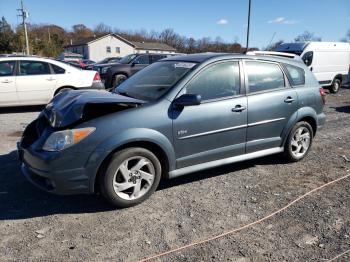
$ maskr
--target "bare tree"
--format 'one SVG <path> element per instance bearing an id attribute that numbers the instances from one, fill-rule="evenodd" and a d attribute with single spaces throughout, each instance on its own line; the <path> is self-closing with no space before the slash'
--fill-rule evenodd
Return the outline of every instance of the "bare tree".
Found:
<path id="1" fill-rule="evenodd" d="M 111 27 L 103 23 L 99 23 L 97 26 L 96 25 L 93 31 L 96 36 L 99 36 L 111 33 L 113 32 Z"/>
<path id="2" fill-rule="evenodd" d="M 315 34 L 308 31 L 304 31 L 303 33 L 297 36 L 294 40 L 296 42 L 300 42 L 317 41 L 322 41 L 322 39 L 321 38 L 314 35 Z"/>

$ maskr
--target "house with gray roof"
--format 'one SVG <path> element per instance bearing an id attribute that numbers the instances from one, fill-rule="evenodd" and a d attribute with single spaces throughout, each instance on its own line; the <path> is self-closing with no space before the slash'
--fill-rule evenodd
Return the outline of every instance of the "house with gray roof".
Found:
<path id="1" fill-rule="evenodd" d="M 108 34 L 101 37 L 95 37 L 87 38 L 74 42 L 64 48 L 66 52 L 71 52 L 82 55 L 84 59 L 89 59 L 95 61 L 99 61 L 105 58 L 110 57 L 122 57 L 129 54 L 140 53 L 175 53 L 176 49 L 168 45 L 163 43 L 153 42 L 140 42 L 130 41 L 116 34 Z"/>

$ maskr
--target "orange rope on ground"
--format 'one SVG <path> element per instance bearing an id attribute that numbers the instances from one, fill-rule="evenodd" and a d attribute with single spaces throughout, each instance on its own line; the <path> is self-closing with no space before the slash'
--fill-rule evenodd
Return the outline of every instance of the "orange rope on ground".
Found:
<path id="1" fill-rule="evenodd" d="M 267 216 L 238 228 L 229 231 L 209 238 L 204 240 L 199 241 L 188 244 L 181 247 L 175 248 L 165 252 L 141 259 L 139 262 L 144 262 L 156 259 L 157 258 L 192 247 L 212 241 L 226 236 L 237 232 L 250 227 L 257 224 L 261 223 L 266 220 L 282 212 L 291 206 L 300 201 L 307 196 L 328 186 L 350 177 L 350 174 L 344 176 L 327 183 L 312 190 L 308 192 L 297 198 L 285 206 Z M 340 254 L 340 255 L 344 255 L 345 253 L 344 254 Z"/>
<path id="2" fill-rule="evenodd" d="M 350 252 L 350 249 L 342 253 L 331 259 L 326 262 L 329 262 L 334 261 L 339 258 Z"/>

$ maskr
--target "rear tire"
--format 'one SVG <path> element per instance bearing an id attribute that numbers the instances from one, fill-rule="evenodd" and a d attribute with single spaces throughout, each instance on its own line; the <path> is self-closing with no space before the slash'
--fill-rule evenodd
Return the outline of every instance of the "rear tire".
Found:
<path id="1" fill-rule="evenodd" d="M 118 74 L 114 76 L 112 85 L 112 89 L 116 87 L 120 84 L 127 79 L 127 76 L 126 76 L 122 74 Z"/>
<path id="2" fill-rule="evenodd" d="M 301 121 L 296 124 L 290 132 L 288 136 L 286 141 L 283 155 L 288 161 L 295 162 L 302 160 L 308 153 L 311 147 L 313 138 L 313 130 L 310 124 L 304 121 Z"/>
<path id="3" fill-rule="evenodd" d="M 329 89 L 331 93 L 337 93 L 339 90 L 341 86 L 341 80 L 339 79 L 334 79 L 333 83 L 332 84 Z"/>
<path id="4" fill-rule="evenodd" d="M 134 147 L 122 150 L 113 155 L 104 174 L 101 174 L 100 181 L 101 190 L 102 194 L 110 203 L 119 208 L 131 207 L 140 203 L 147 199 L 157 188 L 161 178 L 161 164 L 157 157 L 147 149 Z"/>

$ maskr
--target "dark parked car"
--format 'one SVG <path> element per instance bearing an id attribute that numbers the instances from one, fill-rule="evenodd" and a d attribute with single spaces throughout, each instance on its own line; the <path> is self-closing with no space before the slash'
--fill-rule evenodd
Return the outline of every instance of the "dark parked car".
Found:
<path id="1" fill-rule="evenodd" d="M 131 54 L 124 57 L 116 64 L 112 66 L 106 71 L 105 76 L 105 86 L 107 89 L 114 88 L 126 79 L 137 72 L 149 65 L 160 60 L 175 55 L 173 54 Z"/>
<path id="2" fill-rule="evenodd" d="M 102 60 L 97 62 L 98 64 L 102 64 L 115 63 L 122 59 L 122 57 L 109 57 L 107 58 L 106 58 Z"/>
<path id="3" fill-rule="evenodd" d="M 98 64 L 99 63 L 92 65 L 90 69 L 96 71 L 100 73 L 101 79 L 104 83 L 106 78 L 106 73 L 109 68 L 120 63 L 116 62 L 114 63 Z"/>
<path id="4" fill-rule="evenodd" d="M 84 59 L 80 60 L 85 64 L 85 68 L 83 69 L 85 69 L 89 66 L 91 66 L 95 64 L 96 64 L 96 62 L 92 60 L 88 59 Z"/>
<path id="5" fill-rule="evenodd" d="M 21 162 L 22 173 L 37 186 L 49 192 L 61 194 L 90 193 L 101 192 L 110 202 L 119 207 L 128 207 L 142 202 L 155 191 L 161 179 L 171 178 L 209 168 L 281 152 L 289 161 L 299 161 L 307 155 L 317 130 L 324 125 L 324 92 L 311 72 L 302 62 L 276 57 L 216 54 L 212 53 L 173 57 L 154 63 L 125 81 L 113 92 L 73 91 L 57 95 L 47 106 L 36 120 L 27 126 L 20 143 L 18 152 Z"/>
<path id="6" fill-rule="evenodd" d="M 96 63 L 87 65 L 85 68 L 85 69 L 89 70 L 93 70 L 98 71 L 101 73 L 100 71 L 103 71 L 112 65 L 118 63 L 121 58 L 122 57 L 108 57 L 110 58 L 106 58 Z M 105 74 L 105 73 L 106 72 L 102 73 Z"/>

